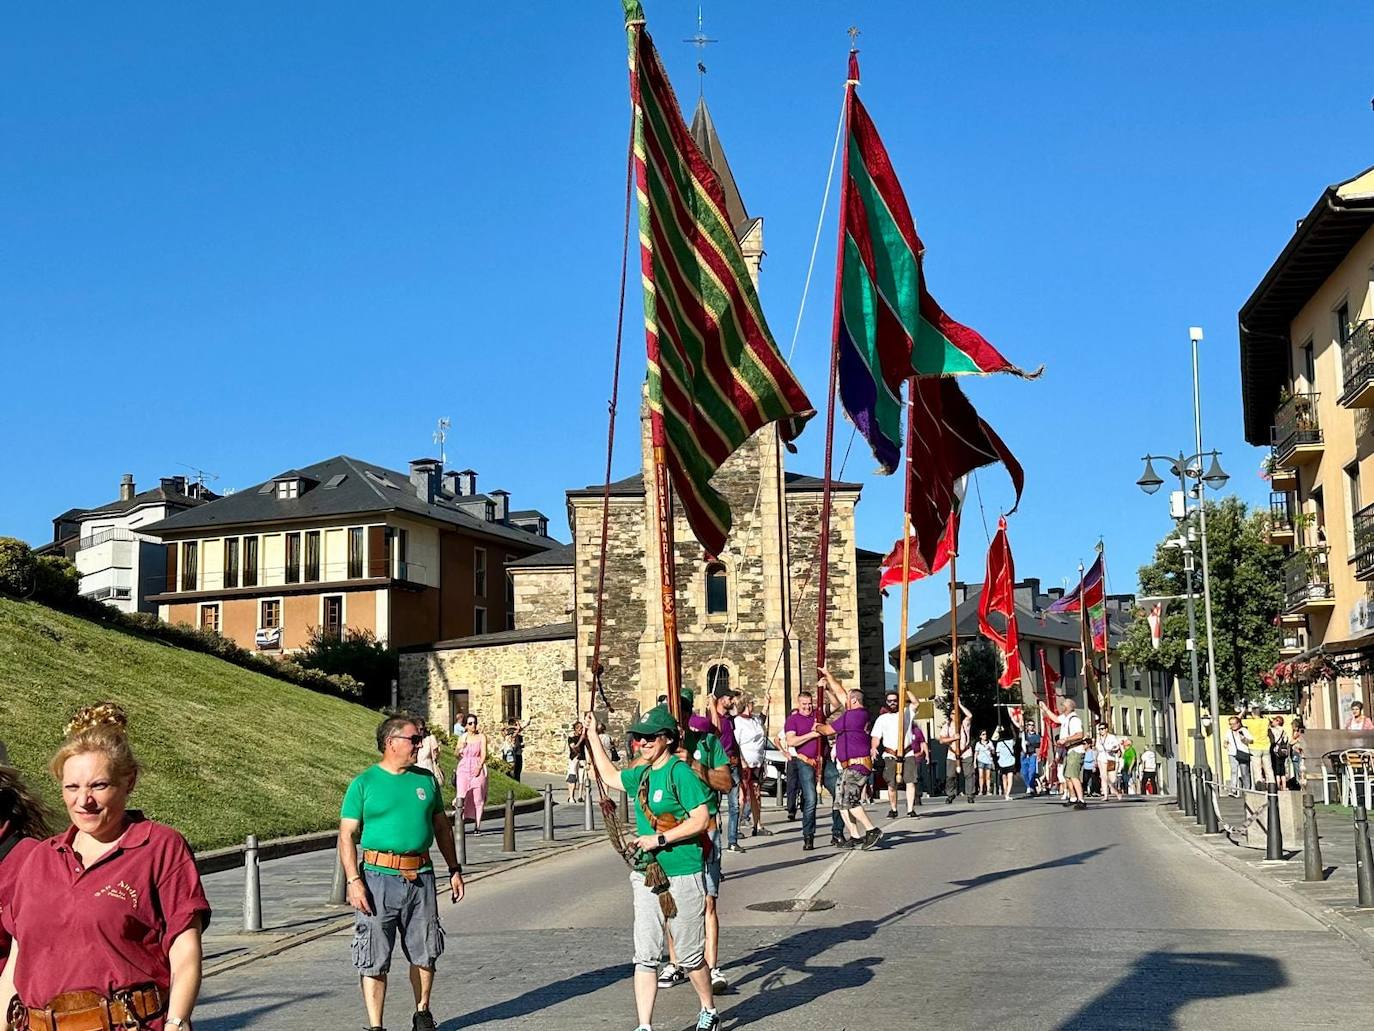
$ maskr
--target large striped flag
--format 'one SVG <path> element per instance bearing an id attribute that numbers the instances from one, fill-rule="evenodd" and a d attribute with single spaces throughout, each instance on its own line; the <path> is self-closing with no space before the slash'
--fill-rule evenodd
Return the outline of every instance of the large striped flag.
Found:
<path id="1" fill-rule="evenodd" d="M 710 486 L 711 476 L 754 432 L 774 421 L 785 444 L 795 438 L 815 410 L 780 354 L 766 321 L 731 223 L 718 177 L 691 137 L 636 0 L 625 0 L 634 114 L 634 160 L 638 200 L 648 368 L 647 399 L 661 426 L 666 466 L 692 532 L 709 553 L 723 552 L 732 521 L 728 501 Z"/>
<path id="2" fill-rule="evenodd" d="M 901 384 L 912 375 L 941 376 L 1003 372 L 1032 376 L 1010 363 L 978 332 L 951 319 L 929 293 L 923 270 L 923 247 L 903 192 L 881 138 L 857 93 L 859 74 L 857 53 L 851 53 L 846 102 L 847 143 L 841 212 L 841 231 L 835 325 L 840 397 L 847 413 L 870 445 L 883 473 L 894 472 L 901 452 Z"/>
<path id="3" fill-rule="evenodd" d="M 1100 551 L 1093 565 L 1082 576 L 1079 584 L 1069 593 L 1049 606 L 1047 611 L 1053 613 L 1077 613 L 1085 601 L 1090 611 L 1103 604 L 1105 596 L 1104 556 Z"/>

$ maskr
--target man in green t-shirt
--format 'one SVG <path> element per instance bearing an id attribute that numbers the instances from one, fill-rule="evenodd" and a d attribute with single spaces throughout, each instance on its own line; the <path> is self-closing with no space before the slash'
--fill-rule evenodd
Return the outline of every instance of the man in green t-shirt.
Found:
<path id="1" fill-rule="evenodd" d="M 464 886 L 439 784 L 429 770 L 413 765 L 423 738 L 412 718 L 399 716 L 386 719 L 377 730 L 376 741 L 382 759 L 350 782 L 342 801 L 338 849 L 347 880 L 347 899 L 356 911 L 352 958 L 360 977 L 370 1031 L 382 1031 L 387 978 L 398 930 L 411 965 L 411 979 L 416 1005 L 412 1031 L 435 1031 L 436 1024 L 429 1007 L 435 965 L 444 948 L 444 935 L 437 909 L 436 882 L 429 851 L 436 841 L 447 864 L 451 898 L 455 903 L 463 898 Z"/>

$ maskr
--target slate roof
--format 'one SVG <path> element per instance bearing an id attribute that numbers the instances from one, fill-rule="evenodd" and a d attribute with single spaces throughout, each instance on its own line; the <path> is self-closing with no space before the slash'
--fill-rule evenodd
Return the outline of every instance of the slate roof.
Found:
<path id="1" fill-rule="evenodd" d="M 530 628 L 494 632 L 442 641 L 400 649 L 406 651 L 450 650 L 571 639 L 575 638 L 575 629 L 572 621 Z"/>
<path id="2" fill-rule="evenodd" d="M 545 551 L 539 552 L 507 564 L 506 568 L 532 568 L 541 567 L 548 568 L 567 567 L 571 568 L 575 563 L 575 544 L 560 544 Z"/>
<path id="3" fill-rule="evenodd" d="M 784 472 L 784 486 L 786 491 L 801 493 L 817 493 L 823 490 L 824 482 L 820 477 L 790 472 Z M 637 474 L 611 483 L 611 496 L 642 496 L 644 492 L 643 474 Z M 604 484 L 592 484 L 580 489 L 567 490 L 568 497 L 593 496 L 601 496 L 604 488 Z M 861 491 L 862 484 L 852 482 L 832 480 L 832 489 L 846 491 Z"/>
<path id="4" fill-rule="evenodd" d="M 143 532 L 164 536 L 190 531 L 366 513 L 399 512 L 443 522 L 469 532 L 541 549 L 556 546 L 559 542 L 505 524 L 486 521 L 461 511 L 456 504 L 469 498 L 438 497 L 433 505 L 420 500 L 407 474 L 347 456 L 338 456 L 270 478 L 262 483 L 139 529 Z M 261 488 L 286 475 L 297 475 L 318 482 L 295 499 L 278 499 L 273 491 L 262 493 Z M 336 476 L 343 476 L 334 488 L 326 485 Z"/>
<path id="5" fill-rule="evenodd" d="M 136 494 L 130 499 L 118 500 L 96 508 L 82 510 L 75 509 L 63 514 L 63 518 L 74 512 L 84 519 L 99 516 L 122 514 L 149 504 L 172 504 L 192 508 L 201 507 L 210 503 L 208 500 L 197 498 L 175 491 L 167 491 L 159 487 Z M 145 529 L 140 527 L 140 533 Z"/>

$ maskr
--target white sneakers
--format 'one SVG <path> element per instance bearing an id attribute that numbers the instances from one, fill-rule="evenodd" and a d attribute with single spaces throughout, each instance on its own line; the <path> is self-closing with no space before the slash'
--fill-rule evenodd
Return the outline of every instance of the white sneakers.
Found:
<path id="1" fill-rule="evenodd" d="M 725 991 L 728 986 L 728 981 L 723 974 L 719 967 L 711 969 L 711 983 L 713 993 L 719 993 Z"/>

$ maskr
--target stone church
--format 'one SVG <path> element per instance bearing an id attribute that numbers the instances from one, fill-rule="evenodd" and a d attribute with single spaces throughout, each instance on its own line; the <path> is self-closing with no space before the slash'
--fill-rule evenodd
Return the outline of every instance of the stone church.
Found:
<path id="1" fill-rule="evenodd" d="M 595 693 L 593 672 L 603 496 L 601 483 L 567 491 L 567 510 L 573 543 L 514 562 L 508 567 L 515 628 L 448 641 L 401 654 L 400 699 L 405 707 L 451 729 L 460 714 L 474 711 L 494 739 L 501 724 L 517 718 L 532 720 L 526 732 L 526 768 L 554 772 L 566 769 L 564 738 L 578 714 L 594 708 L 616 737 L 664 691 L 659 560 L 647 411 L 641 409 L 641 473 L 611 484 L 601 645 L 602 693 Z M 697 691 L 698 707 L 709 683 L 726 682 L 760 707 L 767 698 L 770 734 L 780 727 L 799 689 L 814 687 L 822 480 L 785 470 L 784 451 L 771 425 L 754 436 L 719 470 L 712 483 L 730 502 L 734 525 L 723 555 L 706 554 L 679 512 L 674 523 L 678 615 L 683 681 Z M 880 554 L 856 547 L 855 516 L 860 484 L 833 482 L 826 661 L 840 681 L 859 686 L 875 705 L 885 688 L 882 607 L 878 587 Z M 690 130 L 719 176 L 744 255 L 756 283 L 763 253 L 762 219 L 748 216 L 704 100 L 698 102 Z"/>

